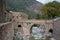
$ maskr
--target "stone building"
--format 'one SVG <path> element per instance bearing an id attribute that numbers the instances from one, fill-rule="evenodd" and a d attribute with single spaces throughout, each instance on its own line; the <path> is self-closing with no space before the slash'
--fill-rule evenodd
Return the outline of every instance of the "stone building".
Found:
<path id="1" fill-rule="evenodd" d="M 17 21 L 20 20 L 18 21 L 23 20 L 27 20 L 28 19 L 28 15 L 24 14 L 26 13 L 20 12 L 14 12 L 10 11 L 11 15 L 12 17 L 13 15 L 12 20 L 15 20 Z"/>
<path id="2" fill-rule="evenodd" d="M 9 14 L 7 14 L 8 19 L 9 18 L 11 18 L 14 26 L 13 25 L 14 29 L 14 35 L 15 36 L 20 33 L 21 35 L 22 33 L 21 34 L 22 31 L 21 26 L 24 26 L 19 24 L 20 22 L 18 21 L 24 20 L 28 20 L 28 15 L 25 14 L 21 12 L 11 12 L 11 10 Z M 17 38 L 14 37 L 14 39 L 15 40 Z"/>
<path id="3" fill-rule="evenodd" d="M 8 18 L 11 18 L 13 23 L 14 23 L 14 27 L 18 27 L 18 26 L 20 22 L 19 21 L 21 21 L 21 20 L 28 20 L 28 15 L 25 14 L 25 13 L 22 13 L 22 12 L 12 12 L 10 11 L 10 13 L 7 15 L 8 16 Z M 9 15 L 9 16 L 8 15 Z"/>

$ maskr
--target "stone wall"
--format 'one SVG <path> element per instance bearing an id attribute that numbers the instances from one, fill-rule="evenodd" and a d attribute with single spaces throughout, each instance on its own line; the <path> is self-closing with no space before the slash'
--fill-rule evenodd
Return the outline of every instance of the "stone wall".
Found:
<path id="1" fill-rule="evenodd" d="M 28 15 L 22 12 L 11 12 L 10 10 L 10 14 L 13 14 L 9 17 L 10 19 L 12 15 L 13 16 L 12 19 L 14 21 L 26 20 L 28 19 Z"/>
<path id="2" fill-rule="evenodd" d="M 53 34 L 55 39 L 58 40 L 60 40 L 60 17 L 58 20 L 54 21 L 54 25 L 53 29 L 54 27 L 53 31 L 54 29 L 54 34 Z"/>
<path id="3" fill-rule="evenodd" d="M 13 40 L 14 32 L 13 24 L 11 23 L 1 23 L 0 26 L 0 40 Z"/>

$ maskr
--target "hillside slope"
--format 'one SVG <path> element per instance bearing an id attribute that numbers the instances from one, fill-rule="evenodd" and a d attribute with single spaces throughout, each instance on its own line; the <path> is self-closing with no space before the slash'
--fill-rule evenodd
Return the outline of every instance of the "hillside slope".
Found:
<path id="1" fill-rule="evenodd" d="M 36 16 L 36 14 L 40 12 L 42 5 L 42 3 L 37 2 L 39 1 L 33 0 L 6 0 L 7 7 L 10 11 L 14 11 L 25 12 L 29 15 L 33 15 Z"/>

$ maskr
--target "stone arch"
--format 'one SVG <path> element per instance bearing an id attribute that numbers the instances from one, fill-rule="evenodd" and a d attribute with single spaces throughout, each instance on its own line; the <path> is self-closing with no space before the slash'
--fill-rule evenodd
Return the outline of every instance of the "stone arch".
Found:
<path id="1" fill-rule="evenodd" d="M 41 25 L 37 24 L 33 24 L 30 29 L 30 33 L 32 33 L 32 28 L 35 27 L 39 27 Z"/>

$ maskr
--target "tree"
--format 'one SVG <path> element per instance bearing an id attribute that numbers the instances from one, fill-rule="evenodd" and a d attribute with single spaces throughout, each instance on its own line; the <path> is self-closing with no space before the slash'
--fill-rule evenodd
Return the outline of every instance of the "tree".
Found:
<path id="1" fill-rule="evenodd" d="M 36 19 L 40 19 L 40 14 L 37 14 L 36 17 Z"/>
<path id="2" fill-rule="evenodd" d="M 54 2 L 50 2 L 48 3 L 43 5 L 42 8 L 42 13 L 41 18 L 48 19 L 57 18 L 55 17 L 60 17 L 60 3 L 56 1 L 52 1 Z"/>
<path id="3" fill-rule="evenodd" d="M 35 17 L 33 15 L 29 15 L 28 18 L 29 19 L 33 19 Z"/>
<path id="4" fill-rule="evenodd" d="M 0 23 L 3 23 L 5 19 L 5 13 L 6 7 L 5 0 L 0 0 Z"/>

